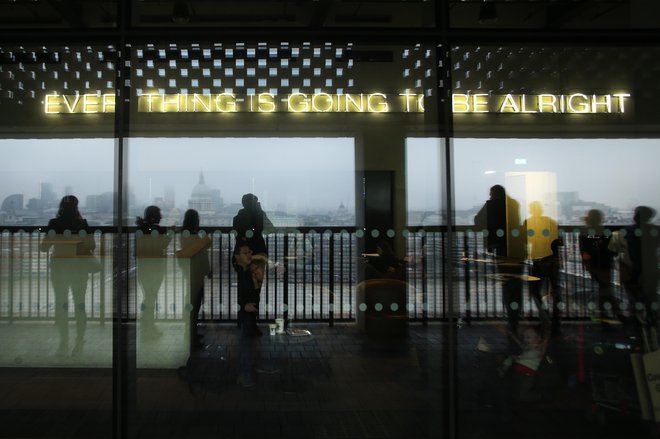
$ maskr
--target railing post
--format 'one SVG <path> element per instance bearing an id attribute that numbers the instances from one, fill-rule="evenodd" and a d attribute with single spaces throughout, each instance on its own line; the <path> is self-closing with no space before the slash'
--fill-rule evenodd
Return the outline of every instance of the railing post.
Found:
<path id="1" fill-rule="evenodd" d="M 422 267 L 422 321 L 423 325 L 427 325 L 428 321 L 428 314 L 427 310 L 424 306 L 424 304 L 428 304 L 428 297 L 427 274 L 427 268 L 428 258 L 426 253 L 427 251 L 427 245 L 426 234 L 421 234 L 421 238 L 422 260 L 423 260 Z"/>
<path id="2" fill-rule="evenodd" d="M 284 235 L 283 250 L 283 261 L 284 266 L 283 281 L 283 307 L 284 309 L 282 314 L 285 322 L 287 321 L 288 317 L 289 278 L 289 261 L 288 257 L 289 253 L 289 235 L 286 231 Z M 277 300 L 275 303 L 277 304 Z M 277 315 L 277 311 L 275 314 Z"/>
<path id="3" fill-rule="evenodd" d="M 469 258 L 466 256 L 469 254 L 468 237 L 467 233 L 463 232 L 463 243 L 464 267 L 465 300 L 465 323 L 470 326 L 471 322 L 471 312 L 472 304 L 471 300 L 470 283 L 470 279 Z"/>
<path id="4" fill-rule="evenodd" d="M 9 249 L 8 270 L 9 268 L 8 277 L 9 285 L 8 290 L 9 295 L 8 298 L 9 318 L 9 322 L 14 322 L 14 303 L 13 299 L 14 285 L 14 262 L 15 258 L 14 251 L 14 232 L 10 232 L 9 237 Z"/>
<path id="5" fill-rule="evenodd" d="M 334 326 L 334 283 L 335 269 L 334 265 L 335 261 L 334 256 L 334 237 L 335 239 L 334 233 L 330 233 L 329 236 L 330 241 L 329 244 L 329 282 L 328 286 L 329 294 L 329 326 Z M 321 302 L 321 308 L 322 306 L 322 300 Z"/>
<path id="6" fill-rule="evenodd" d="M 100 299 L 100 309 L 99 311 L 100 325 L 104 325 L 106 318 L 105 313 L 106 309 L 105 304 L 105 296 L 106 292 L 105 283 L 105 260 L 104 262 L 106 248 L 105 239 L 106 237 L 102 232 L 100 236 L 100 241 L 99 258 L 101 269 L 99 273 L 99 279 L 100 285 L 99 289 Z"/>

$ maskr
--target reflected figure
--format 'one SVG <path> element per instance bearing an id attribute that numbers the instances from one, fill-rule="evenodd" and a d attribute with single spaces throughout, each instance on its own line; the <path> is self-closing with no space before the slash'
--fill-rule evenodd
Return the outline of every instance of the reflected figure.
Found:
<path id="1" fill-rule="evenodd" d="M 272 229 L 273 225 L 267 216 L 263 211 L 256 195 L 249 193 L 242 196 L 241 202 L 243 206 L 233 218 L 233 227 L 237 233 L 236 242 L 246 243 L 250 248 L 254 256 L 266 258 L 268 253 L 266 244 L 263 235 L 264 230 Z"/>
<path id="2" fill-rule="evenodd" d="M 365 270 L 365 279 L 394 279 L 405 280 L 405 262 L 397 257 L 389 243 L 386 241 L 379 241 L 376 247 L 378 256 L 372 257 L 369 258 Z"/>
<path id="3" fill-rule="evenodd" d="M 521 330 L 521 334 L 519 347 L 520 351 L 516 354 L 507 356 L 499 366 L 498 373 L 503 377 L 507 377 L 509 381 L 512 400 L 516 402 L 525 402 L 538 401 L 542 399 L 542 395 L 538 381 L 538 371 L 546 357 L 546 352 L 548 345 L 548 340 L 542 336 L 542 330 L 535 326 L 527 326 Z"/>
<path id="4" fill-rule="evenodd" d="M 498 272 L 503 275 L 502 288 L 503 303 L 507 314 L 509 336 L 516 340 L 522 305 L 522 287 L 524 267 L 523 262 L 526 256 L 524 235 L 521 230 L 519 203 L 507 195 L 504 187 L 500 185 L 490 187 L 490 197 L 475 217 L 475 226 L 481 230 L 485 230 L 487 250 L 495 255 Z"/>
<path id="5" fill-rule="evenodd" d="M 523 228 L 527 234 L 528 253 L 532 263 L 531 275 L 540 279 L 529 283 L 529 287 L 532 298 L 536 304 L 543 327 L 544 335 L 550 330 L 553 335 L 560 335 L 560 311 L 558 307 L 561 300 L 561 293 L 559 283 L 560 256 L 558 247 L 563 244 L 558 235 L 558 223 L 550 217 L 544 215 L 542 204 L 538 200 L 529 204 L 530 217 L 526 219 Z M 552 318 L 542 297 L 542 290 L 547 285 L 553 304 Z"/>
<path id="6" fill-rule="evenodd" d="M 613 256 L 616 254 L 609 249 L 609 244 L 611 237 L 604 234 L 603 218 L 603 214 L 600 210 L 592 209 L 587 212 L 585 219 L 585 225 L 580 232 L 579 241 L 582 263 L 591 276 L 593 280 L 597 283 L 599 308 L 601 318 L 606 318 L 615 316 L 619 316 L 620 310 L 618 302 L 613 293 L 611 273 L 613 266 Z"/>
<path id="7" fill-rule="evenodd" d="M 238 358 L 238 374 L 237 383 L 243 387 L 249 388 L 255 386 L 256 382 L 253 376 L 253 372 L 271 374 L 280 371 L 271 365 L 263 365 L 257 366 L 257 362 L 260 356 L 261 340 L 262 333 L 257 324 L 259 313 L 260 294 L 266 271 L 266 260 L 262 258 L 253 259 L 251 249 L 244 243 L 239 243 L 234 250 L 234 257 L 238 278 L 238 301 L 239 305 L 238 318 L 240 328 L 238 338 L 239 353 Z"/>
<path id="8" fill-rule="evenodd" d="M 172 238 L 167 234 L 167 230 L 159 225 L 162 218 L 160 207 L 151 205 L 145 208 L 144 216 L 136 218 L 136 224 L 138 228 L 136 235 L 137 279 L 143 293 L 141 331 L 142 337 L 146 339 L 159 337 L 163 334 L 156 328 L 154 321 L 155 304 L 157 299 L 158 293 L 164 278 L 166 269 L 166 250 Z"/>
<path id="9" fill-rule="evenodd" d="M 180 237 L 180 250 L 178 253 L 180 263 L 184 261 L 189 265 L 183 270 L 184 274 L 189 276 L 188 280 L 190 287 L 187 291 L 189 295 L 186 299 L 186 303 L 190 303 L 192 307 L 190 315 L 190 323 L 189 332 L 191 349 L 198 349 L 203 347 L 200 334 L 198 332 L 198 319 L 204 295 L 204 278 L 211 275 L 211 269 L 209 259 L 208 250 L 212 242 L 211 237 L 207 235 L 203 237 L 199 236 L 200 228 L 200 221 L 199 214 L 195 209 L 190 209 L 185 212 L 183 221 L 182 230 Z"/>
<path id="10" fill-rule="evenodd" d="M 59 345 L 57 351 L 57 356 L 63 356 L 68 352 L 69 340 L 68 318 L 69 314 L 69 290 L 73 296 L 76 327 L 76 341 L 72 353 L 74 357 L 82 352 L 87 319 L 85 297 L 89 273 L 97 270 L 101 267 L 91 254 L 95 248 L 95 242 L 93 238 L 87 231 L 88 226 L 87 222 L 81 215 L 78 208 L 78 199 L 72 195 L 62 197 L 56 217 L 50 220 L 47 227 L 47 233 L 40 245 L 40 250 L 46 252 L 53 248 L 50 260 L 50 270 L 51 280 L 55 294 L 55 320 L 59 335 Z"/>
<path id="11" fill-rule="evenodd" d="M 620 265 L 622 279 L 625 289 L 641 312 L 640 316 L 645 323 L 650 326 L 655 326 L 658 320 L 657 311 L 653 309 L 653 304 L 658 302 L 658 283 L 660 276 L 660 271 L 658 265 L 658 249 L 660 241 L 651 220 L 655 217 L 656 211 L 648 206 L 639 206 L 635 209 L 633 218 L 634 224 L 626 228 L 625 239 L 627 251 L 627 258 L 624 257 Z M 641 306 L 637 306 L 638 302 Z"/>
<path id="12" fill-rule="evenodd" d="M 259 291 L 255 290 L 255 286 L 250 269 L 250 265 L 252 261 L 252 251 L 246 242 L 238 242 L 235 247 L 233 256 L 234 266 L 237 272 L 238 301 L 239 307 L 238 314 L 238 323 L 240 327 L 238 344 L 240 350 L 239 354 L 238 375 L 237 383 L 244 387 L 253 387 L 255 383 L 251 370 L 255 350 L 256 337 L 261 336 L 261 332 L 257 326 L 259 295 Z"/>

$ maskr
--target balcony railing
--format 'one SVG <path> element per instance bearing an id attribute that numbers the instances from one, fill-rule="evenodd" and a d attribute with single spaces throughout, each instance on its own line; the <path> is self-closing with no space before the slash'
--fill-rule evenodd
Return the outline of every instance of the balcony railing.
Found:
<path id="1" fill-rule="evenodd" d="M 266 237 L 271 262 L 262 292 L 260 318 L 267 319 L 284 316 L 292 320 L 309 321 L 349 321 L 355 318 L 355 291 L 361 277 L 362 260 L 359 251 L 360 233 L 348 228 L 329 227 L 313 229 L 282 229 Z M 414 320 L 442 320 L 448 317 L 449 301 L 453 300 L 454 308 L 463 319 L 497 319 L 505 316 L 501 295 L 501 286 L 494 275 L 496 269 L 484 247 L 482 234 L 466 228 L 455 228 L 452 250 L 447 249 L 447 230 L 442 227 L 407 230 L 404 234 L 406 245 L 409 317 Z M 50 281 L 49 254 L 38 250 L 43 233 L 37 228 L 12 228 L 0 229 L 0 320 L 54 320 L 54 292 Z M 142 292 L 136 281 L 135 238 L 132 230 L 122 237 L 129 244 L 125 264 L 113 264 L 118 237 L 112 228 L 103 227 L 92 231 L 96 244 L 95 254 L 101 262 L 101 271 L 90 274 L 85 303 L 88 319 L 103 322 L 112 318 L 114 285 L 118 278 L 127 283 L 119 293 L 125 295 L 126 315 L 136 317 L 142 298 Z M 212 243 L 209 254 L 213 274 L 205 280 L 205 293 L 200 319 L 210 321 L 231 321 L 236 319 L 237 303 L 236 274 L 230 264 L 235 235 L 227 228 L 208 228 L 203 231 L 211 236 Z M 586 318 L 592 314 L 598 302 L 591 279 L 580 262 L 577 230 L 564 229 L 564 245 L 561 249 L 562 265 L 560 275 L 564 319 Z M 160 320 L 180 320 L 186 309 L 186 282 L 176 256 L 179 245 L 178 233 L 171 231 L 172 238 L 167 250 L 165 275 L 156 302 L 156 318 Z M 528 317 L 537 317 L 537 310 L 524 285 L 523 313 Z M 618 272 L 613 272 L 613 289 L 619 300 L 626 306 L 627 298 L 618 281 Z M 445 274 L 450 267 L 453 272 L 453 280 Z"/>

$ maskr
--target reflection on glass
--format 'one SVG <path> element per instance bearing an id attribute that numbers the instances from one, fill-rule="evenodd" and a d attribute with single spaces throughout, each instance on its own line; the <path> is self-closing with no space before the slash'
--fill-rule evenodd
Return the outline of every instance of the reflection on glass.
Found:
<path id="1" fill-rule="evenodd" d="M 89 226 L 113 225 L 113 146 L 111 141 L 98 139 L 1 139 L 0 144 L 0 153 L 4 159 L 0 163 L 0 224 L 42 226 L 57 212 L 59 202 L 62 196 L 75 193 L 80 201 L 80 208 L 84 211 Z"/>
<path id="2" fill-rule="evenodd" d="M 113 281 L 111 271 L 112 234 L 94 230 L 96 225 L 113 223 L 113 141 L 98 139 L 2 139 L 0 145 L 3 159 L 0 163 L 0 224 L 11 229 L 3 232 L 0 238 L 0 317 L 15 324 L 3 325 L 0 331 L 0 364 L 23 367 L 55 366 L 106 367 L 112 364 L 112 326 L 106 322 L 111 321 Z"/>
<path id="3" fill-rule="evenodd" d="M 441 182 L 442 168 L 441 157 L 442 139 L 432 138 L 407 138 L 406 143 L 406 190 L 407 212 L 407 225 L 422 225 L 427 226 L 442 225 L 444 212 L 441 203 Z"/>
<path id="4" fill-rule="evenodd" d="M 129 211 L 133 217 L 141 214 L 145 206 L 155 204 L 161 207 L 164 226 L 181 225 L 183 212 L 190 208 L 199 211 L 201 226 L 232 226 L 232 219 L 240 207 L 241 197 L 247 193 L 258 194 L 260 202 L 275 227 L 288 227 L 322 225 L 355 225 L 355 171 L 354 140 L 349 138 L 223 138 L 151 139 L 139 138 L 130 140 L 129 157 Z M 184 143 L 186 153 L 182 154 L 181 147 Z"/>
<path id="5" fill-rule="evenodd" d="M 641 204 L 660 209 L 660 202 L 655 194 L 655 188 L 660 186 L 660 177 L 655 170 L 655 164 L 660 158 L 660 141 L 652 139 L 454 139 L 455 168 L 456 218 L 457 224 L 470 224 L 482 197 L 483 188 L 498 184 L 507 184 L 511 190 L 520 192 L 511 180 L 517 175 L 529 182 L 524 190 L 535 190 L 533 194 L 515 193 L 528 202 L 538 200 L 544 203 L 550 217 L 556 212 L 556 219 L 560 225 L 581 225 L 588 208 L 597 208 L 603 211 L 605 224 L 622 224 L 629 221 L 636 206 Z M 532 175 L 543 180 L 531 182 Z M 625 159 L 620 159 L 621 151 L 626 151 Z M 556 202 L 548 197 L 556 195 Z"/>

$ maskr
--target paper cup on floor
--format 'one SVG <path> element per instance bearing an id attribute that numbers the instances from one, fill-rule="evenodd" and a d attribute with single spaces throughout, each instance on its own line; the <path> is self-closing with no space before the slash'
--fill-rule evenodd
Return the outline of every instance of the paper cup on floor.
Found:
<path id="1" fill-rule="evenodd" d="M 276 333 L 277 325 L 275 324 L 269 324 L 269 332 L 271 336 L 274 336 Z"/>
<path id="2" fill-rule="evenodd" d="M 275 318 L 276 330 L 276 331 L 278 334 L 282 334 L 284 331 L 284 319 L 282 318 L 277 318 L 276 320 Z"/>

